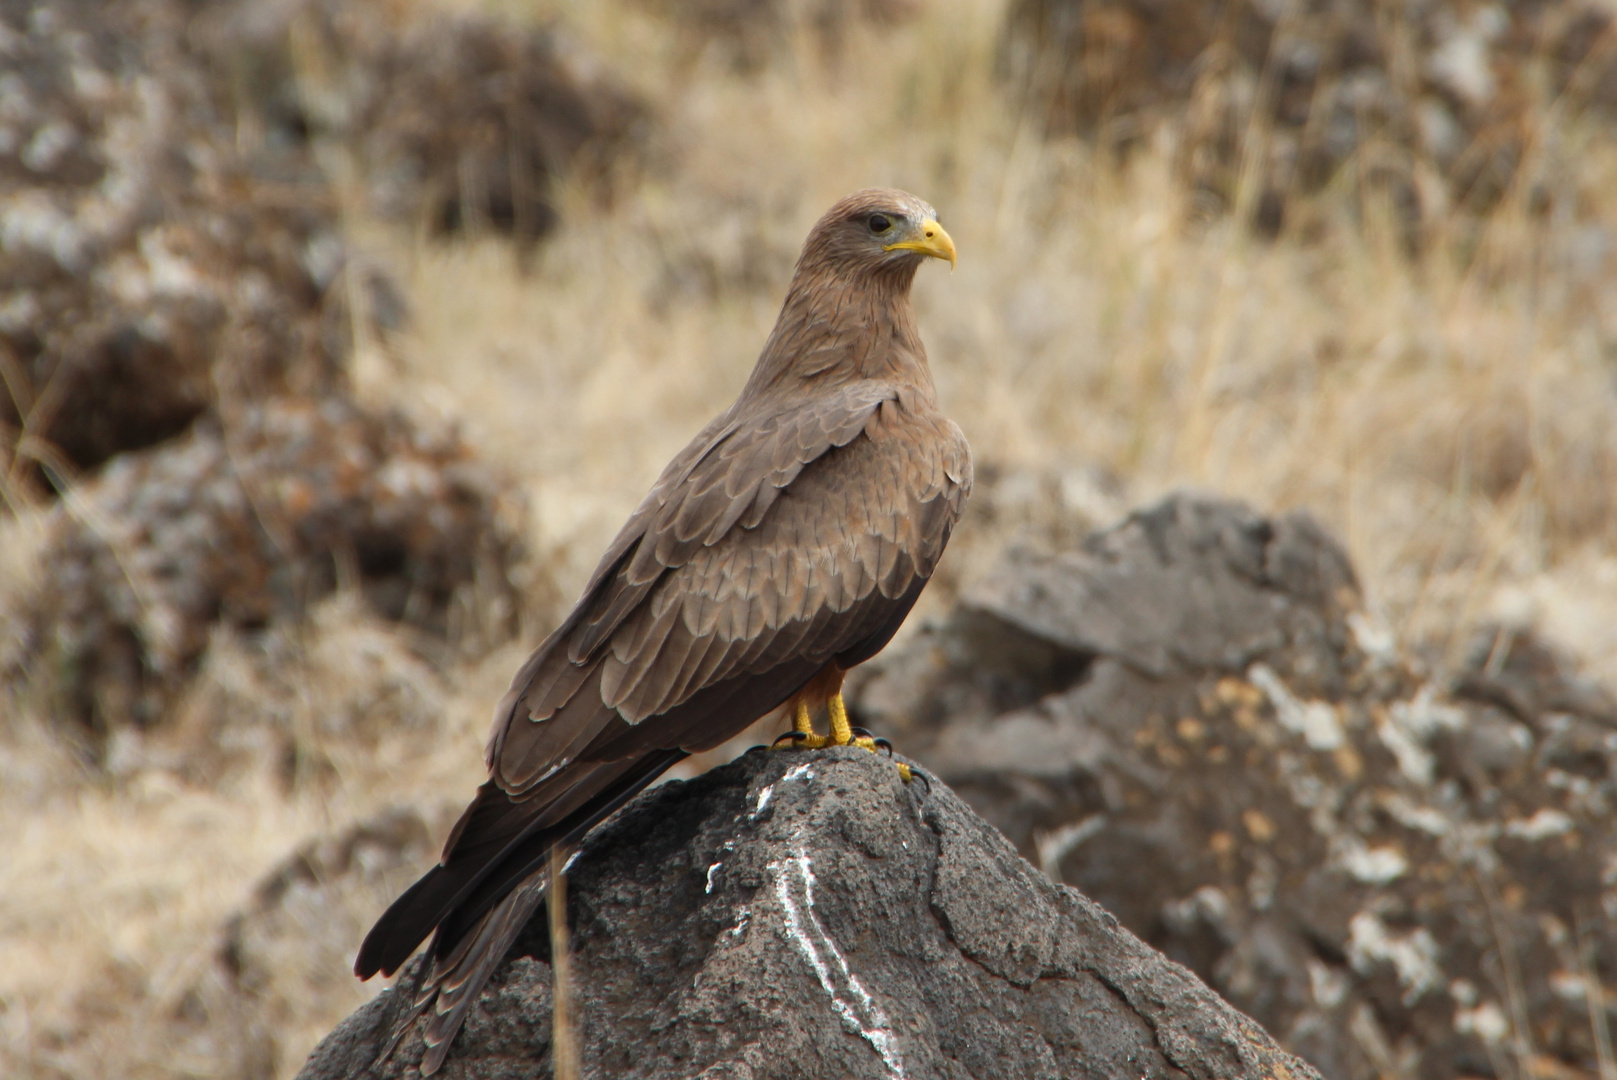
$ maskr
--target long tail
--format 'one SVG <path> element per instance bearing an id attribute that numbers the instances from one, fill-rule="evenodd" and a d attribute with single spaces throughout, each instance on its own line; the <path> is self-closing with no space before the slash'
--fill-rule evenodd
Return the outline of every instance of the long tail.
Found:
<path id="1" fill-rule="evenodd" d="M 602 821 L 687 754 L 675 749 L 644 756 L 555 828 L 520 837 L 497 855 L 490 866 L 456 888 L 454 898 L 428 917 L 438 925 L 416 1001 L 397 1023 L 377 1061 L 385 1061 L 418 1018 L 431 1008 L 423 1038 L 428 1048 L 421 1067 L 424 1077 L 438 1071 L 470 1008 L 544 898 L 549 852 L 552 844 L 576 845 L 593 826 Z M 444 867 L 442 863 L 390 907 L 367 938 L 356 968 L 363 977 L 379 970 L 394 970 L 426 933 L 408 927 L 422 925 L 420 917 L 405 917 L 406 928 L 394 932 L 394 919 L 399 913 L 412 910 L 411 894 L 431 884 Z M 376 957 L 390 954 L 398 959 L 387 962 Z"/>

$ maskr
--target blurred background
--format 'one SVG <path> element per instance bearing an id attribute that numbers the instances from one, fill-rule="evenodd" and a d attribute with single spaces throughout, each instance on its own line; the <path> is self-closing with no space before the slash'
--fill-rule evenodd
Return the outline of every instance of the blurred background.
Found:
<path id="1" fill-rule="evenodd" d="M 934 204 L 961 250 L 958 271 L 925 268 L 914 292 L 940 395 L 977 455 L 975 499 L 909 629 L 942 617 L 1008 542 L 1057 550 L 1175 487 L 1203 487 L 1271 512 L 1306 507 L 1350 552 L 1375 626 L 1426 671 L 1455 665 L 1483 625 L 1539 635 L 1597 681 L 1617 660 L 1617 10 L 1606 0 L 121 0 L 0 0 L 0 868 L 0 1074 L 16 1077 L 292 1076 L 318 1037 L 376 990 L 347 972 L 368 923 L 424 866 L 477 782 L 489 713 L 511 673 L 581 588 L 594 560 L 669 457 L 738 391 L 772 323 L 805 231 L 834 199 L 865 185 L 903 186 Z"/>

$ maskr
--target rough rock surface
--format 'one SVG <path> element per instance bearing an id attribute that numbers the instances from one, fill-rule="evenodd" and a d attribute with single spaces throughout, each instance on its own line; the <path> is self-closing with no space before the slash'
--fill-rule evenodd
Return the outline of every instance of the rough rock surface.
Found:
<path id="1" fill-rule="evenodd" d="M 1071 889 L 1051 884 L 941 783 L 903 785 L 888 759 L 851 749 L 808 753 L 757 751 L 690 782 L 671 782 L 642 797 L 590 838 L 570 874 L 569 903 L 584 1071 L 588 1076 L 765 1078 L 1256 1077 L 1301 1078 L 1316 1075 L 1182 968 L 1145 947 L 1104 911 Z M 548 939 L 541 916 L 494 977 L 446 1063 L 446 1079 L 548 1074 L 552 1026 Z M 353 1014 L 315 1050 L 301 1076 L 306 1080 L 413 1075 L 424 1048 L 414 1032 L 379 1070 L 370 1069 L 403 995 L 390 991 Z"/>
<path id="2" fill-rule="evenodd" d="M 1355 184 L 1385 193 L 1409 217 L 1436 216 L 1448 205 L 1484 210 L 1503 196 L 1525 165 L 1531 185 L 1546 183 L 1542 129 L 1552 101 L 1561 117 L 1592 109 L 1608 120 L 1617 116 L 1617 31 L 1610 6 L 1591 0 L 1501 4 L 1432 0 L 1389 8 L 1364 0 L 1311 0 L 1291 5 L 1242 0 L 1016 0 L 1006 25 L 1009 66 L 1052 131 L 1098 132 L 1108 143 L 1125 145 L 1147 137 L 1168 119 L 1179 134 L 1179 170 L 1210 206 L 1230 206 L 1248 158 L 1255 158 L 1254 212 L 1261 227 L 1278 228 L 1290 194 L 1317 190 L 1350 170 Z"/>
<path id="3" fill-rule="evenodd" d="M 1059 554 L 1012 553 L 962 600 L 950 620 L 862 667 L 850 692 L 855 715 L 932 769 L 1055 879 L 1075 885 L 1151 944 L 1188 966 L 1332 1080 L 1597 1075 L 1617 959 L 1617 704 L 1525 633 L 1489 632 L 1456 678 L 1427 677 L 1364 612 L 1347 555 L 1304 513 L 1265 518 L 1236 503 L 1178 494 Z"/>

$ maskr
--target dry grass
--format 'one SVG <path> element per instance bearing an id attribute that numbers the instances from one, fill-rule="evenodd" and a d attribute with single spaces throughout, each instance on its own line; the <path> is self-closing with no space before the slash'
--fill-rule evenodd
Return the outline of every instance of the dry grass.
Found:
<path id="1" fill-rule="evenodd" d="M 1001 5 L 993 0 L 936 0 L 911 24 L 856 32 L 835 61 L 804 45 L 752 77 L 675 52 L 656 17 L 631 4 L 507 2 L 521 18 L 558 14 L 660 104 L 663 127 L 650 169 L 609 213 L 563 192 L 564 227 L 524 274 L 503 242 L 474 238 L 439 247 L 356 220 L 353 232 L 402 269 L 417 317 L 395 372 L 371 353 L 367 392 L 456 417 L 482 452 L 518 475 L 531 493 L 532 535 L 564 595 L 574 596 L 601 548 L 668 457 L 739 387 L 770 325 L 801 236 L 824 206 L 855 187 L 894 183 L 936 204 L 963 254 L 957 273 L 925 269 L 916 296 L 942 397 L 999 483 L 963 527 L 923 612 L 939 612 L 1012 532 L 1053 535 L 1179 485 L 1205 485 L 1274 509 L 1306 505 L 1348 542 L 1374 604 L 1404 638 L 1453 649 L 1483 617 L 1536 622 L 1603 673 L 1617 663 L 1617 267 L 1609 224 L 1617 221 L 1617 148 L 1566 118 L 1548 118 L 1541 142 L 1573 165 L 1578 215 L 1526 217 L 1524 192 L 1503 208 L 1474 252 L 1441 235 L 1418 262 L 1401 256 L 1392 229 L 1340 218 L 1321 238 L 1257 242 L 1229 224 L 1194 225 L 1169 177 L 1167 149 L 1143 152 L 1126 167 L 1036 135 L 997 93 L 992 72 Z M 0 866 L 0 1073 L 17 1078 L 210 1075 L 227 1056 L 170 1042 L 190 988 L 212 962 L 225 918 L 248 904 L 254 882 L 308 836 L 352 823 L 394 802 L 463 798 L 480 778 L 482 726 L 521 649 L 452 668 L 376 660 L 374 636 L 315 627 L 286 680 L 301 689 L 294 750 L 323 764 L 290 773 L 279 760 L 223 763 L 215 775 L 178 775 L 148 746 L 132 746 L 115 776 L 87 776 L 25 701 L 0 702 L 15 714 L 0 733 Z M 442 713 L 414 723 L 325 730 L 327 703 L 382 695 L 375 670 L 421 684 L 412 700 L 443 701 Z M 331 970 L 315 995 L 309 974 L 289 963 L 281 998 L 316 997 L 325 1013 L 303 1014 L 271 1070 L 289 1076 L 318 1032 L 370 992 Z M 37 522 L 25 518 L 0 535 L 0 601 L 26 587 Z M 207 712 L 239 699 L 222 692 L 189 707 Z"/>

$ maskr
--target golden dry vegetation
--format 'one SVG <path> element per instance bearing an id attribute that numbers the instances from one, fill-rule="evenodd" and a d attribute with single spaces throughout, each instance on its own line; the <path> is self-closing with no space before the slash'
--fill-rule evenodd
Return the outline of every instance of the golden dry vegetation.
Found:
<path id="1" fill-rule="evenodd" d="M 607 205 L 581 191 L 561 191 L 562 228 L 526 264 L 495 236 L 433 240 L 376 222 L 351 198 L 349 232 L 404 280 L 414 324 L 392 348 L 361 340 L 355 367 L 361 395 L 460 423 L 469 440 L 529 493 L 531 543 L 554 586 L 535 585 L 533 643 L 669 455 L 738 389 L 771 324 L 802 235 L 825 205 L 856 187 L 891 183 L 936 204 L 962 252 L 958 271 L 927 267 L 915 293 L 941 395 L 977 453 L 980 495 L 919 615 L 936 616 L 1011 536 L 1060 542 L 1174 486 L 1201 485 L 1274 509 L 1306 506 L 1348 543 L 1375 609 L 1401 640 L 1449 657 L 1484 619 L 1534 623 L 1600 674 L 1617 661 L 1617 148 L 1605 131 L 1545 106 L 1532 151 L 1577 193 L 1575 214 L 1541 215 L 1523 184 L 1478 228 L 1434 224 L 1422 254 L 1408 257 L 1387 215 L 1359 216 L 1334 188 L 1316 196 L 1325 229 L 1260 241 L 1229 219 L 1199 220 L 1172 178 L 1170 147 L 1151 144 L 1122 162 L 1076 141 L 1046 141 L 996 81 L 1000 0 L 933 0 L 907 22 L 860 27 L 829 57 L 807 32 L 751 73 L 671 32 L 666 15 L 644 4 L 507 0 L 494 8 L 513 19 L 558 19 L 654 103 L 659 121 L 644 160 Z M 514 642 L 472 659 L 425 659 L 409 638 L 339 595 L 282 645 L 279 681 L 266 684 L 244 641 L 216 639 L 175 726 L 206 727 L 209 710 L 283 709 L 307 769 L 249 755 L 177 770 L 159 737 L 127 736 L 94 771 L 61 741 L 37 700 L 10 698 L 0 740 L 0 1074 L 16 1077 L 173 1077 L 237 1071 L 245 1029 L 212 991 L 225 921 L 251 904 L 255 885 L 303 843 L 404 803 L 438 820 L 479 782 L 485 717 L 525 649 Z M 385 872 L 317 914 L 326 929 L 283 941 L 251 999 L 277 1035 L 251 1072 L 290 1077 L 319 1036 L 373 991 L 346 974 L 357 937 L 411 870 Z M 0 524 L 0 594 L 26 591 L 44 533 L 40 515 Z"/>

